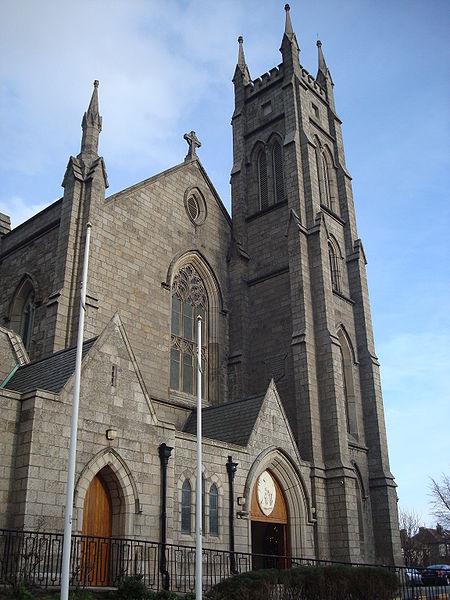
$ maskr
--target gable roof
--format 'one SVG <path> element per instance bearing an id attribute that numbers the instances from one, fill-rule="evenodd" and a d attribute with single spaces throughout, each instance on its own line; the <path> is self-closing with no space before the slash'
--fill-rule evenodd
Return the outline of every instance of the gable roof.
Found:
<path id="1" fill-rule="evenodd" d="M 159 179 L 170 174 L 183 169 L 190 164 L 196 164 L 199 170 L 217 203 L 230 228 L 232 224 L 230 215 L 202 164 L 201 163 L 198 157 L 190 162 L 184 162 L 169 168 L 146 179 L 132 185 L 109 196 L 105 200 L 107 203 L 113 200 L 117 200 L 122 196 L 145 185 L 151 184 L 155 182 Z"/>
<path id="2" fill-rule="evenodd" d="M 239 445 L 246 446 L 252 432 L 265 397 L 265 394 L 242 400 L 206 408 L 202 410 L 202 435 L 208 438 Z M 195 409 L 187 419 L 183 431 L 195 435 L 197 430 L 197 412 Z"/>
<path id="3" fill-rule="evenodd" d="M 76 354 L 76 346 L 62 350 L 46 358 L 21 366 L 14 374 L 5 386 L 5 388 L 23 393 L 37 389 L 41 389 L 55 393 L 59 393 L 75 370 Z M 84 358 L 92 347 L 97 338 L 97 336 L 83 343 L 82 357 Z"/>

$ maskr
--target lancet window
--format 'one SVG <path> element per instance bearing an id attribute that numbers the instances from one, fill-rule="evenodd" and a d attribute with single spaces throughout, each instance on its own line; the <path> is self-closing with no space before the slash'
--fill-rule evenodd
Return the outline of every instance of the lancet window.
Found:
<path id="1" fill-rule="evenodd" d="M 337 190 L 336 171 L 333 165 L 333 160 L 330 151 L 317 140 L 317 144 L 315 150 L 317 175 L 319 187 L 320 203 L 336 213 L 338 212 L 337 199 Z"/>
<path id="2" fill-rule="evenodd" d="M 202 316 L 202 335 L 201 344 L 202 366 L 202 397 L 206 397 L 205 385 L 207 381 L 206 377 L 208 326 L 207 320 L 208 314 L 208 300 L 206 290 L 201 278 L 193 266 L 188 265 L 180 270 L 175 277 L 172 286 L 171 344 L 170 387 L 188 394 L 196 394 L 197 382 L 196 374 L 197 338 L 197 317 Z"/>
<path id="3" fill-rule="evenodd" d="M 280 144 L 278 142 L 274 142 L 272 149 L 272 166 L 273 170 L 274 192 L 275 203 L 281 202 L 285 199 L 283 169 L 282 152 Z"/>
<path id="4" fill-rule="evenodd" d="M 183 483 L 182 488 L 181 516 L 181 532 L 185 534 L 191 534 L 191 515 L 192 491 L 190 482 L 186 479 Z"/>
<path id="5" fill-rule="evenodd" d="M 356 477 L 354 481 L 355 481 L 355 489 L 356 505 L 358 520 L 358 527 L 359 541 L 361 556 L 364 557 L 365 549 L 365 526 L 364 511 L 365 499 L 364 488 L 359 470 L 356 464 L 354 464 Z"/>
<path id="6" fill-rule="evenodd" d="M 12 304 L 10 315 L 10 327 L 20 335 L 27 351 L 30 351 L 32 337 L 34 324 L 35 306 L 35 291 L 30 279 L 26 276 L 17 289 Z"/>
<path id="7" fill-rule="evenodd" d="M 260 206 L 261 210 L 268 208 L 269 204 L 268 184 L 267 167 L 267 160 L 265 151 L 261 150 L 258 156 L 258 176 L 259 194 Z"/>
<path id="8" fill-rule="evenodd" d="M 210 488 L 209 495 L 209 534 L 212 536 L 218 536 L 218 490 L 216 485 L 212 484 Z"/>
<path id="9" fill-rule="evenodd" d="M 276 140 L 271 140 L 267 146 L 261 147 L 257 156 L 257 170 L 258 186 L 259 210 L 264 210 L 275 204 L 282 203 L 285 199 L 285 191 L 283 167 L 283 154 L 281 144 Z"/>
<path id="10" fill-rule="evenodd" d="M 332 289 L 335 291 L 340 292 L 342 291 L 341 286 L 340 260 L 340 256 L 334 246 L 330 242 L 328 246 L 329 254 L 330 271 L 331 277 Z"/>
<path id="11" fill-rule="evenodd" d="M 357 439 L 358 437 L 358 425 L 356 401 L 355 390 L 354 370 L 353 366 L 354 360 L 349 340 L 342 328 L 338 332 L 338 336 L 340 344 L 340 353 L 342 380 L 344 399 L 344 404 L 347 432 Z"/>

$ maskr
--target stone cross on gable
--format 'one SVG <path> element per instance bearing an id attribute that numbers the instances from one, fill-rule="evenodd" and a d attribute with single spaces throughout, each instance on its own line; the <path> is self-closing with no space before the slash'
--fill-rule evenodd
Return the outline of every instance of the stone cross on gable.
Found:
<path id="1" fill-rule="evenodd" d="M 187 162 L 198 158 L 196 152 L 196 148 L 201 147 L 201 143 L 196 136 L 195 132 L 191 131 L 188 135 L 188 133 L 184 134 L 184 139 L 187 141 L 189 148 L 188 152 L 185 158 L 185 162 Z"/>

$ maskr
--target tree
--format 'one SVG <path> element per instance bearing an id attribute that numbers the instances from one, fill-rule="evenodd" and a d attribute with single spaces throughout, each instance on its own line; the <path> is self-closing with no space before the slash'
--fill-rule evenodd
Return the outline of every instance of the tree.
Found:
<path id="1" fill-rule="evenodd" d="M 440 524 L 445 528 L 450 528 L 450 477 L 443 473 L 441 481 L 437 481 L 431 477 L 431 482 L 430 486 L 431 492 L 431 499 L 430 503 L 432 507 L 432 512 L 437 518 Z"/>
<path id="2" fill-rule="evenodd" d="M 400 509 L 399 514 L 399 524 L 401 544 L 405 563 L 406 566 L 411 567 L 422 566 L 424 559 L 424 552 L 423 545 L 413 538 L 415 537 L 419 531 L 422 524 L 419 515 L 413 511 L 409 511 Z"/>

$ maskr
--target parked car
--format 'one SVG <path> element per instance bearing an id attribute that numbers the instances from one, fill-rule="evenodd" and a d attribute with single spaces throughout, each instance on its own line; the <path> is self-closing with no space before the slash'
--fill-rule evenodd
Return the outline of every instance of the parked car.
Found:
<path id="1" fill-rule="evenodd" d="M 422 571 L 422 583 L 425 585 L 450 585 L 450 565 L 446 564 L 438 564 L 436 565 L 429 565 L 426 569 Z"/>
<path id="2" fill-rule="evenodd" d="M 422 578 L 420 573 L 417 569 L 411 568 L 407 568 L 405 571 L 405 576 L 407 585 L 411 585 L 412 586 L 417 585 L 421 585 L 422 581 Z"/>

